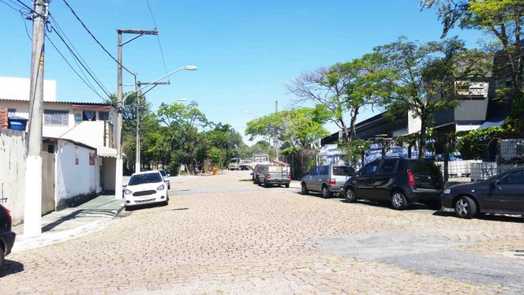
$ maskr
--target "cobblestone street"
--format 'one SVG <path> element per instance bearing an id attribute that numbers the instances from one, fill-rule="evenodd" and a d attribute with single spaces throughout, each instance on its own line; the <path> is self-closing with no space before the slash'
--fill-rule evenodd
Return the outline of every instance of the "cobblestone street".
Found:
<path id="1" fill-rule="evenodd" d="M 522 218 L 488 218 L 464 220 L 421 208 L 398 212 L 383 206 L 363 203 L 349 204 L 338 198 L 327 199 L 299 194 L 296 188 L 261 188 L 252 183 L 248 172 L 231 172 L 221 176 L 172 178 L 171 204 L 165 207 L 152 207 L 124 212 L 103 229 L 80 238 L 42 248 L 18 252 L 8 256 L 7 268 L 0 275 L 0 294 L 139 294 L 147 292 L 159 294 L 422 294 L 524 294 L 524 257 L 518 255 L 524 248 L 524 224 Z"/>

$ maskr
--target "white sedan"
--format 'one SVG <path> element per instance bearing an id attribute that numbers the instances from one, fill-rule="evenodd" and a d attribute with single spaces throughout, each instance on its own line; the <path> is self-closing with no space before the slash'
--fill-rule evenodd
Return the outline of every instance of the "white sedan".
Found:
<path id="1" fill-rule="evenodd" d="M 128 184 L 124 188 L 124 193 L 125 207 L 156 203 L 167 205 L 169 201 L 168 188 L 160 172 L 158 171 L 147 171 L 145 172 L 136 173 L 131 176 Z"/>

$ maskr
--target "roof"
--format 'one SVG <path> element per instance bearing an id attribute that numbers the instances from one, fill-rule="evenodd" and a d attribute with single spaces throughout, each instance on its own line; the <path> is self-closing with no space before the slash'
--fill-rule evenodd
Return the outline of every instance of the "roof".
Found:
<path id="1" fill-rule="evenodd" d="M 44 104 L 61 104 L 82 105 L 103 106 L 111 106 L 111 104 L 110 103 L 102 102 L 97 102 L 81 101 L 77 101 L 65 100 L 63 101 L 43 101 Z M 29 100 L 10 99 L 4 98 L 0 98 L 0 101 L 4 101 L 23 102 L 29 102 Z"/>
<path id="2" fill-rule="evenodd" d="M 56 141 L 61 140 L 69 142 L 74 144 L 78 146 L 81 146 L 86 148 L 91 149 L 96 151 L 97 149 L 96 148 L 83 143 L 78 142 L 70 139 L 65 138 L 53 137 L 43 137 L 43 140 L 49 140 Z"/>
<path id="3" fill-rule="evenodd" d="M 397 118 L 394 120 L 389 120 L 386 116 L 386 112 L 382 112 L 374 116 L 359 122 L 355 125 L 356 133 L 356 138 L 360 138 L 365 139 L 376 136 L 380 134 L 388 134 L 395 130 L 396 130 L 405 125 L 407 126 L 407 120 L 408 116 L 403 114 L 399 114 L 393 115 Z M 340 130 L 326 137 L 321 140 L 321 145 L 337 143 L 339 140 L 340 134 Z"/>

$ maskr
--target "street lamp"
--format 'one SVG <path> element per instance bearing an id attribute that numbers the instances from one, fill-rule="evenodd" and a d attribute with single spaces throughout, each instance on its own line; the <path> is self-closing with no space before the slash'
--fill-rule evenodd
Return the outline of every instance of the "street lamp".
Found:
<path id="1" fill-rule="evenodd" d="M 169 82 L 161 82 L 164 80 L 172 76 L 176 73 L 182 71 L 196 71 L 198 66 L 192 65 L 187 65 L 178 68 L 155 81 L 146 83 L 140 82 L 137 85 L 137 89 L 135 94 L 137 99 L 136 100 L 137 105 L 136 128 L 136 139 L 135 158 L 136 156 L 135 165 L 135 171 L 136 173 L 140 172 L 141 166 L 141 156 L 140 133 L 140 117 L 139 115 L 140 99 L 143 95 L 145 101 L 145 95 L 152 90 L 158 85 L 169 84 Z M 142 92 L 147 86 L 151 87 L 143 92 Z M 141 87 L 141 85 L 146 85 L 146 87 Z"/>

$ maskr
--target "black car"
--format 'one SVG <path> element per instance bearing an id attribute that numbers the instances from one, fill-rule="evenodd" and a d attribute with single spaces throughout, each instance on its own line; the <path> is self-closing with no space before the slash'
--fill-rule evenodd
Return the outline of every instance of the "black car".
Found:
<path id="1" fill-rule="evenodd" d="M 10 252 L 14 243 L 15 239 L 15 233 L 12 232 L 11 228 L 12 224 L 12 220 L 9 211 L 4 207 L 0 204 L 0 267 L 2 266 L 5 258 Z"/>
<path id="2" fill-rule="evenodd" d="M 440 197 L 443 186 L 443 181 L 441 173 L 438 167 L 431 160 L 419 160 L 394 158 L 376 160 L 366 165 L 352 177 L 347 181 L 344 187 L 345 197 L 348 202 L 354 202 L 358 199 L 363 199 L 380 202 L 390 202 L 393 208 L 399 210 L 407 208 L 412 203 L 425 203 L 429 205 L 433 208 L 440 208 Z"/>
<path id="3" fill-rule="evenodd" d="M 520 215 L 524 214 L 524 168 L 518 168 L 493 177 L 487 180 L 466 184 L 452 186 L 444 190 L 442 197 L 442 206 L 444 211 L 454 211 L 459 217 L 466 218 L 470 218 L 474 217 L 479 213 L 506 214 L 516 214 Z"/>

